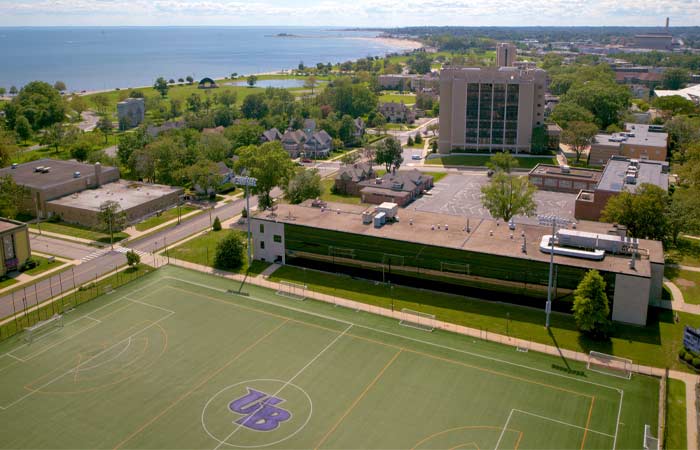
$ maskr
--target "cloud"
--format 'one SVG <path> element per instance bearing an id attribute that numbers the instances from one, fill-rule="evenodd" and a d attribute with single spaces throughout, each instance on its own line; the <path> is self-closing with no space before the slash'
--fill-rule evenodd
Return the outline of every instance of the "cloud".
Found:
<path id="1" fill-rule="evenodd" d="M 70 25 L 72 21 L 78 24 L 107 25 L 121 24 L 156 25 L 178 24 L 183 25 L 258 25 L 265 24 L 321 26 L 326 25 L 382 27 L 421 24 L 446 25 L 591 25 L 662 25 L 666 16 L 671 16 L 673 25 L 695 25 L 700 23 L 700 1 L 692 0 L 501 0 L 497 2 L 486 0 L 324 0 L 265 0 L 261 1 L 223 0 L 110 0 L 0 0 L 0 25 Z"/>

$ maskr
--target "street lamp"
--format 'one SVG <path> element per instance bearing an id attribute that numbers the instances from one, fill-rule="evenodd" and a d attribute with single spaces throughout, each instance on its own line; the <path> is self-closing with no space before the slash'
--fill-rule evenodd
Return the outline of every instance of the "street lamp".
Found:
<path id="1" fill-rule="evenodd" d="M 248 255 L 248 264 L 250 264 L 252 259 L 251 250 L 252 250 L 251 237 L 251 231 L 250 218 L 251 214 L 249 202 L 249 186 L 255 187 L 257 183 L 257 179 L 252 177 L 247 176 L 247 169 L 242 169 L 241 176 L 237 176 L 233 179 L 235 184 L 245 186 L 246 208 L 247 217 L 246 218 L 247 225 Z"/>
<path id="2" fill-rule="evenodd" d="M 562 227 L 566 228 L 571 222 L 570 220 L 553 215 L 539 215 L 538 220 L 541 225 L 552 225 L 552 233 L 550 237 L 550 262 L 548 286 L 546 308 L 545 307 L 546 317 L 546 328 L 550 328 L 550 317 L 552 305 L 553 268 L 554 266 L 554 241 L 557 227 Z"/>

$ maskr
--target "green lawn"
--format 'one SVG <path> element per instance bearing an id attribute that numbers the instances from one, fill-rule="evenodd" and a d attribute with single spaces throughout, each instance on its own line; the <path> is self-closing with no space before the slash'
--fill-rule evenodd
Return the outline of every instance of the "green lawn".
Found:
<path id="1" fill-rule="evenodd" d="M 402 102 L 408 105 L 411 104 L 415 104 L 416 100 L 416 95 L 410 93 L 402 94 L 395 92 L 388 93 L 383 93 L 379 97 L 379 103 L 386 103 L 391 102 L 400 103 Z"/>
<path id="2" fill-rule="evenodd" d="M 678 352 L 682 347 L 683 328 L 685 324 L 695 327 L 700 326 L 700 316 L 679 312 L 680 322 L 675 324 L 672 311 L 650 308 L 648 327 L 637 327 L 616 323 L 612 338 L 608 341 L 594 341 L 580 334 L 571 315 L 552 313 L 550 333 L 544 328 L 545 311 L 510 304 L 493 302 L 435 292 L 431 292 L 395 285 L 391 293 L 386 285 L 352 278 L 346 276 L 307 270 L 291 266 L 284 266 L 276 271 L 271 278 L 277 280 L 286 280 L 307 284 L 313 290 L 391 309 L 392 297 L 395 310 L 406 308 L 435 315 L 440 320 L 502 334 L 586 353 L 595 350 L 633 359 L 635 363 L 688 371 L 687 367 L 676 359 Z"/>
<path id="3" fill-rule="evenodd" d="M 450 173 L 446 172 L 423 172 L 427 175 L 429 175 L 433 176 L 433 182 L 436 183 L 446 177 Z"/>
<path id="4" fill-rule="evenodd" d="M 174 207 L 167 210 L 158 215 L 153 216 L 135 225 L 136 231 L 145 231 L 152 228 L 174 219 L 178 218 L 178 208 Z M 179 214 L 184 215 L 196 210 L 198 209 L 189 205 L 185 205 L 180 208 Z"/>
<path id="5" fill-rule="evenodd" d="M 168 256 L 174 258 L 197 264 L 213 267 L 217 244 L 230 233 L 239 234 L 245 242 L 247 235 L 243 232 L 235 230 L 222 230 L 220 231 L 210 231 L 204 234 L 174 247 L 168 249 Z M 260 261 L 254 261 L 250 267 L 249 274 L 254 276 L 263 272 L 270 264 Z M 244 264 L 238 271 L 238 273 L 245 273 L 248 269 L 248 264 L 244 262 Z"/>
<path id="6" fill-rule="evenodd" d="M 666 432 L 665 448 L 669 450 L 683 450 L 687 448 L 687 430 L 686 411 L 685 384 L 682 380 L 668 379 L 667 388 L 667 393 Z"/>
<path id="7" fill-rule="evenodd" d="M 683 265 L 700 267 L 700 239 L 696 239 L 684 237 L 680 237 L 676 245 L 668 248 L 666 252 L 666 258 L 667 262 L 671 262 Z"/>
<path id="8" fill-rule="evenodd" d="M 327 178 L 322 180 L 322 192 L 321 199 L 328 202 L 334 202 L 359 205 L 361 202 L 359 196 L 354 196 L 338 194 L 334 194 L 331 190 L 334 185 L 334 178 Z"/>
<path id="9" fill-rule="evenodd" d="M 31 276 L 35 276 L 52 269 L 57 268 L 65 264 L 65 263 L 55 260 L 51 262 L 46 258 L 37 255 L 33 255 L 31 258 L 39 263 L 35 268 L 28 270 L 24 271 L 23 273 Z"/>
<path id="10" fill-rule="evenodd" d="M 490 155 L 485 154 L 483 155 L 453 155 L 436 158 L 428 159 L 425 160 L 425 164 L 433 165 L 456 166 L 476 166 L 481 167 L 486 165 L 490 158 Z M 528 169 L 534 168 L 538 164 L 557 164 L 556 158 L 552 157 L 517 157 L 519 164 L 519 168 Z"/>
<path id="11" fill-rule="evenodd" d="M 671 279 L 682 292 L 685 302 L 692 304 L 700 304 L 700 272 L 694 272 L 669 268 L 665 272 L 666 276 Z"/>
<path id="12" fill-rule="evenodd" d="M 639 375 L 627 381 L 586 370 L 585 364 L 533 352 L 519 353 L 512 348 L 441 331 L 431 333 L 399 325 L 399 321 L 317 302 L 293 300 L 257 286 L 244 286 L 247 296 L 235 294 L 237 286 L 227 279 L 167 266 L 77 308 L 65 318 L 64 325 L 29 346 L 17 338 L 0 343 L 3 382 L 0 386 L 0 440 L 6 448 L 184 448 L 273 447 L 296 448 L 466 448 L 534 448 L 636 448 L 641 443 L 646 423 L 656 428 L 658 416 L 658 379 Z M 259 406 L 262 396 L 277 398 Z"/>
<path id="13" fill-rule="evenodd" d="M 3 289 L 11 286 L 19 282 L 14 278 L 7 277 L 3 277 L 1 278 L 0 279 L 0 289 Z"/>
<path id="14" fill-rule="evenodd" d="M 52 232 L 83 239 L 86 239 L 102 243 L 110 243 L 110 235 L 107 233 L 103 233 L 84 226 L 62 222 L 55 223 L 51 222 L 43 222 L 39 225 L 42 231 Z M 114 243 L 130 237 L 127 233 L 123 232 L 114 233 Z M 38 229 L 37 224 L 29 224 L 29 228 Z"/>

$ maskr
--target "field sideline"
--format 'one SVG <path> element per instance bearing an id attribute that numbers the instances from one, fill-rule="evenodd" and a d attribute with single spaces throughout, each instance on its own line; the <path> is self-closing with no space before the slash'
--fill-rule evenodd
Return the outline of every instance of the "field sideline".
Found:
<path id="1" fill-rule="evenodd" d="M 427 332 L 400 326 L 396 321 L 319 302 L 293 300 L 254 286 L 245 286 L 248 296 L 237 295 L 237 282 L 168 266 L 66 314 L 64 327 L 52 329 L 29 345 L 16 338 L 0 344 L 0 418 L 5 424 L 0 431 L 0 447 L 7 448 L 318 448 L 639 448 L 645 423 L 657 428 L 659 380 L 635 374 L 630 381 L 590 372 L 581 364 L 443 332 Z"/>

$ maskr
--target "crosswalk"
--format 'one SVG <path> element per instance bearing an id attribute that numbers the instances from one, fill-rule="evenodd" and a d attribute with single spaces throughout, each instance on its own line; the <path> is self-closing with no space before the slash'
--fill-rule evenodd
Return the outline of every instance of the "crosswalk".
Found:
<path id="1" fill-rule="evenodd" d="M 87 262 L 100 257 L 112 251 L 109 247 L 108 248 L 98 250 L 80 259 L 82 260 L 80 261 Z M 133 250 L 125 247 L 115 246 L 114 251 L 120 253 L 125 254 L 131 250 Z M 148 256 L 151 254 L 144 251 L 138 250 L 134 250 L 139 256 L 144 257 Z"/>

